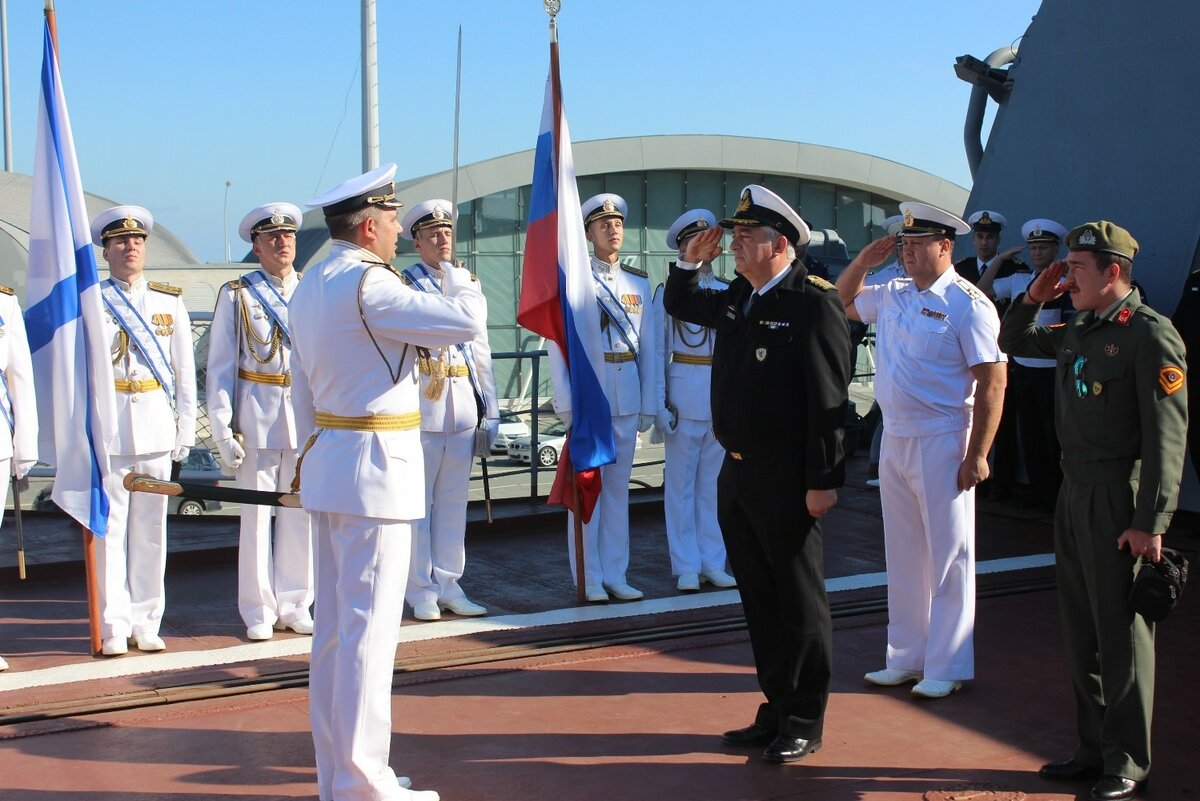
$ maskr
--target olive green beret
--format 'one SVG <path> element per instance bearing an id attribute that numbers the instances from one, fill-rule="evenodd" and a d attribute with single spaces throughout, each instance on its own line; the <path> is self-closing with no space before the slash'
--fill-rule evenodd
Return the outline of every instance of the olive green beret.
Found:
<path id="1" fill-rule="evenodd" d="M 1132 260 L 1139 249 L 1138 243 L 1127 230 L 1109 221 L 1099 221 L 1082 224 L 1069 232 L 1067 242 L 1069 251 L 1093 251 L 1113 254 Z"/>

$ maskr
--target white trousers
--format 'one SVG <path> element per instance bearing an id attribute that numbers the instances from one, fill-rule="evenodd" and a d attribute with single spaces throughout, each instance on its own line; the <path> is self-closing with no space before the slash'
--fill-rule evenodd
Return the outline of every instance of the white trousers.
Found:
<path id="1" fill-rule="evenodd" d="M 246 504 L 241 507 L 238 565 L 238 606 L 240 614 L 247 627 L 260 624 L 290 623 L 310 617 L 309 607 L 313 600 L 313 549 L 310 515 L 302 509 Z M 237 487 L 262 491 L 289 492 L 296 468 L 297 454 L 294 450 L 249 449 L 236 472 Z"/>
<path id="2" fill-rule="evenodd" d="M 102 639 L 132 635 L 157 636 L 165 608 L 166 524 L 167 496 L 140 492 L 131 494 L 122 484 L 124 477 L 131 472 L 141 472 L 162 480 L 169 479 L 171 468 L 170 452 L 136 456 L 110 455 L 111 472 L 104 480 L 104 488 L 110 503 L 107 535 L 95 542 Z"/>
<path id="3" fill-rule="evenodd" d="M 316 611 L 310 670 L 310 711 L 321 801 L 388 801 L 402 796 L 389 762 L 391 735 L 391 689 L 410 548 L 411 523 L 335 513 L 314 513 L 317 559 Z"/>
<path id="4" fill-rule="evenodd" d="M 629 557 L 629 484 L 636 445 L 638 414 L 612 417 L 615 446 L 615 463 L 601 468 L 602 490 L 591 520 L 583 526 L 583 542 L 585 585 L 625 583 Z M 576 577 L 574 523 L 574 515 L 568 512 L 567 541 L 572 578 Z"/>
<path id="5" fill-rule="evenodd" d="M 12 462 L 11 458 L 0 459 L 0 482 L 3 486 L 0 490 L 0 511 L 6 507 L 12 476 Z M 26 502 L 31 503 L 33 499 L 27 497 Z"/>
<path id="6" fill-rule="evenodd" d="M 465 527 L 475 430 L 468 429 L 458 432 L 421 432 L 425 474 L 425 519 L 413 521 L 412 550 L 406 599 L 412 606 L 424 602 L 448 601 L 464 597 L 465 593 L 458 585 L 465 568 Z"/>
<path id="7" fill-rule="evenodd" d="M 926 677 L 939 680 L 966 680 L 974 678 L 973 635 L 975 608 L 975 490 L 958 491 L 957 474 L 966 450 L 970 429 L 927 437 L 899 437 L 884 429 L 879 471 L 887 566 L 889 619 L 886 666 L 893 669 L 923 671 Z"/>
<path id="8" fill-rule="evenodd" d="M 724 457 L 724 450 L 714 437 L 711 421 L 680 418 L 675 433 L 665 434 L 665 464 L 664 503 L 667 538 L 673 574 L 698 573 L 725 569 L 726 552 L 716 514 L 717 479 Z"/>

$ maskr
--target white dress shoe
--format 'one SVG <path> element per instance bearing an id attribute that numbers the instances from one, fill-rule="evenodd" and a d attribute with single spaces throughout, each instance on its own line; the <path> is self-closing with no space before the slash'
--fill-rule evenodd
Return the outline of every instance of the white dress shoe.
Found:
<path id="1" fill-rule="evenodd" d="M 128 638 L 124 636 L 118 636 L 105 639 L 102 644 L 102 654 L 106 656 L 113 656 L 126 654 L 128 650 Z"/>
<path id="2" fill-rule="evenodd" d="M 457 615 L 469 617 L 476 616 L 482 616 L 487 614 L 487 609 L 481 605 L 475 603 L 464 596 L 461 597 L 439 602 L 438 605 L 441 609 L 450 611 Z"/>
<path id="3" fill-rule="evenodd" d="M 701 579 L 719 588 L 735 588 L 737 585 L 736 579 L 731 575 L 722 570 L 712 570 L 701 573 Z"/>
<path id="4" fill-rule="evenodd" d="M 132 638 L 135 646 L 138 650 L 146 652 L 154 652 L 166 650 L 166 643 L 162 638 L 154 634 L 139 634 L 135 633 Z"/>
<path id="5" fill-rule="evenodd" d="M 595 584 L 590 584 L 585 586 L 585 600 L 590 603 L 607 603 L 609 600 L 609 596 L 603 585 Z"/>
<path id="6" fill-rule="evenodd" d="M 426 621 L 434 621 L 441 619 L 441 613 L 436 601 L 427 601 L 418 603 L 413 606 L 413 614 L 416 619 Z"/>
<path id="7" fill-rule="evenodd" d="M 9 666 L 5 659 L 2 657 L 0 657 L 0 671 L 7 670 Z"/>
<path id="8" fill-rule="evenodd" d="M 865 674 L 864 679 L 871 683 L 882 686 L 897 686 L 912 681 L 920 681 L 924 674 L 920 671 L 886 668 Z"/>
<path id="9" fill-rule="evenodd" d="M 700 588 L 700 576 L 696 573 L 684 573 L 679 576 L 677 583 L 677 590 L 683 592 L 698 592 Z"/>
<path id="10" fill-rule="evenodd" d="M 927 698 L 944 698 L 962 687 L 962 683 L 959 681 L 939 680 L 926 678 L 921 681 L 912 688 L 912 695 Z"/>
<path id="11" fill-rule="evenodd" d="M 604 584 L 604 589 L 611 595 L 619 600 L 635 600 L 643 598 L 643 593 L 639 590 L 626 583 L 621 583 L 617 584 Z"/>
<path id="12" fill-rule="evenodd" d="M 249 640 L 256 641 L 271 640 L 274 631 L 271 624 L 263 623 L 259 623 L 247 626 L 247 637 Z"/>
<path id="13" fill-rule="evenodd" d="M 305 617 L 289 622 L 277 622 L 275 625 L 281 630 L 290 630 L 298 634 L 307 635 L 312 635 L 314 628 L 314 622 L 310 617 Z"/>

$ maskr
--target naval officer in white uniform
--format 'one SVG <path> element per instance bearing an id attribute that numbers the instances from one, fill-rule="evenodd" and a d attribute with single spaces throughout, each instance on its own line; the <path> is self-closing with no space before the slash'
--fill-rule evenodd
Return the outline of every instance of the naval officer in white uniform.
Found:
<path id="1" fill-rule="evenodd" d="M 484 616 L 486 608 L 470 600 L 458 583 L 465 570 L 465 529 L 469 486 L 473 456 L 486 456 L 499 428 L 499 411 L 486 330 L 469 341 L 439 348 L 421 349 L 417 357 L 420 376 L 421 440 L 425 470 L 425 516 L 414 523 L 412 549 L 406 598 L 418 620 L 438 620 L 443 609 L 464 616 Z M 445 271 L 452 268 L 454 233 L 453 209 L 449 200 L 435 199 L 416 204 L 401 220 L 401 236 L 412 241 L 422 260 L 401 271 L 405 280 L 415 291 L 440 295 Z"/>
<path id="2" fill-rule="evenodd" d="M 713 433 L 711 405 L 712 353 L 716 335 L 713 329 L 675 319 L 664 311 L 662 290 L 654 295 L 654 344 L 656 349 L 655 400 L 657 407 L 655 427 L 665 443 L 664 507 L 667 539 L 673 575 L 677 576 L 677 590 L 684 592 L 698 592 L 703 581 L 724 589 L 736 586 L 736 580 L 725 571 L 726 549 L 717 520 L 716 485 L 725 452 Z M 667 229 L 666 245 L 684 255 L 688 238 L 717 226 L 716 216 L 705 208 L 686 211 Z M 701 290 L 724 291 L 729 285 L 714 275 L 711 262 L 699 263 Z"/>
<path id="3" fill-rule="evenodd" d="M 167 496 L 127 492 L 122 483 L 126 473 L 141 472 L 163 480 L 170 479 L 171 461 L 182 462 L 196 440 L 196 378 L 190 318 L 184 306 L 181 289 L 145 278 L 146 239 L 153 230 L 153 216 L 143 207 L 126 205 L 104 210 L 91 224 L 92 241 L 101 247 L 111 276 L 100 283 L 107 333 L 111 343 L 118 430 L 109 454 L 111 470 L 103 482 L 110 504 L 108 531 L 97 549 L 103 654 L 111 656 L 126 653 L 128 638 L 142 651 L 162 651 L 167 646 L 158 633 L 165 607 L 166 521 Z"/>
<path id="4" fill-rule="evenodd" d="M 584 524 L 583 543 L 586 601 L 596 603 L 607 603 L 610 595 L 620 600 L 637 600 L 644 594 L 626 581 L 629 558 L 629 485 L 638 433 L 649 429 L 654 421 L 654 350 L 650 314 L 646 313 L 652 298 L 645 272 L 619 262 L 627 207 L 625 200 L 616 194 L 602 192 L 581 204 L 586 237 L 593 246 L 591 265 L 600 311 L 605 370 L 599 377 L 610 407 L 615 445 L 615 463 L 600 468 L 603 487 L 590 521 Z M 571 424 L 571 400 L 567 390 L 570 384 L 565 364 L 557 347 L 548 346 L 554 388 L 553 409 L 569 428 Z M 572 576 L 576 574 L 573 514 L 568 513 L 567 540 Z"/>
<path id="5" fill-rule="evenodd" d="M 295 473 L 298 439 L 292 403 L 291 336 L 288 304 L 301 276 L 292 268 L 296 253 L 296 233 L 302 222 L 302 211 L 292 203 L 276 202 L 260 206 L 246 214 L 239 227 L 240 238 L 250 243 L 261 267 L 225 284 L 219 292 L 209 336 L 207 400 L 214 441 L 226 466 L 235 471 L 237 486 L 250 490 L 287 492 Z M 244 504 L 241 509 L 238 561 L 238 608 L 251 640 L 270 640 L 275 626 L 311 635 L 314 626 L 310 612 L 314 589 L 312 533 L 309 515 L 301 509 Z"/>
<path id="6" fill-rule="evenodd" d="M 973 641 L 975 598 L 975 485 L 988 477 L 987 454 L 998 426 L 1005 388 L 1006 358 L 997 345 L 999 322 L 994 306 L 981 291 L 954 271 L 952 257 L 955 236 L 970 231 L 968 224 L 954 215 L 922 203 L 900 203 L 904 219 L 903 261 L 909 277 L 874 286 L 864 286 L 865 271 L 882 261 L 895 247 L 890 236 L 869 244 L 839 276 L 837 286 L 849 318 L 879 325 L 876 391 L 886 425 L 879 468 L 888 579 L 888 640 L 885 668 L 866 674 L 867 681 L 884 686 L 916 681 L 912 694 L 929 698 L 945 697 L 974 676 Z"/>
<path id="7" fill-rule="evenodd" d="M 444 347 L 471 340 L 485 331 L 486 303 L 478 284 L 466 270 L 452 267 L 444 271 L 441 294 L 414 292 L 388 263 L 395 255 L 400 228 L 393 182 L 396 164 L 389 164 L 343 183 L 308 204 L 323 209 L 333 242 L 327 258 L 308 268 L 289 305 L 293 331 L 293 394 L 298 431 L 304 438 L 297 478 L 303 507 L 314 515 L 317 550 L 316 619 L 311 660 L 310 701 L 320 801 L 437 801 L 435 791 L 415 792 L 389 768 L 392 672 L 410 556 L 412 524 L 426 513 L 421 445 L 417 347 Z"/>
<path id="8" fill-rule="evenodd" d="M 38 419 L 31 356 L 22 311 L 13 289 L 0 285 L 0 486 L 0 510 L 6 504 L 10 477 L 22 480 L 38 460 Z M 0 656 L 0 670 L 8 669 L 8 664 Z"/>

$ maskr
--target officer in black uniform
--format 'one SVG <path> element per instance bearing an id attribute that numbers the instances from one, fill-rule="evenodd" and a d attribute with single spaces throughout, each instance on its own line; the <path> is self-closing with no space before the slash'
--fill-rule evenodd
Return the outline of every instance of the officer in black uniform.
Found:
<path id="1" fill-rule="evenodd" d="M 684 259 L 670 268 L 664 296 L 665 310 L 676 318 L 716 329 L 710 397 L 715 437 L 727 451 L 718 480 L 718 519 L 743 603 L 761 689 L 766 697 L 751 726 L 724 733 L 724 742 L 731 745 L 767 745 L 762 757 L 769 762 L 793 762 L 820 748 L 831 670 L 832 638 L 829 608 L 824 586 L 820 517 L 833 507 L 844 478 L 842 443 L 850 368 L 849 328 L 834 285 L 809 273 L 794 251 L 809 240 L 809 229 L 786 202 L 762 186 L 746 186 L 734 215 L 721 221 L 721 227 L 732 229 L 732 246 L 738 277 L 724 291 L 701 290 L 696 265 L 720 255 L 720 227 L 691 238 Z"/>

